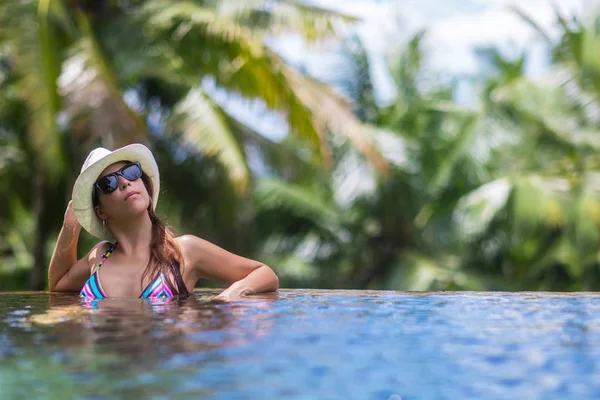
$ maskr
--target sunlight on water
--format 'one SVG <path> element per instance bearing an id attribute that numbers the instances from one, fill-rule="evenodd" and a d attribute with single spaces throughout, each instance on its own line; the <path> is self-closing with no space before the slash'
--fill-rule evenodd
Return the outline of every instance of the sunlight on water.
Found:
<path id="1" fill-rule="evenodd" d="M 76 295 L 32 293 L 0 293 L 0 397 L 14 399 L 108 399 L 117 396 L 141 399 L 192 398 L 221 399 L 252 399 L 275 398 L 298 399 L 497 399 L 600 398 L 600 296 L 588 294 L 410 293 L 379 291 L 285 290 L 226 303 L 209 300 L 218 290 L 197 291 L 191 299 L 171 300 L 108 299 L 84 304 Z"/>

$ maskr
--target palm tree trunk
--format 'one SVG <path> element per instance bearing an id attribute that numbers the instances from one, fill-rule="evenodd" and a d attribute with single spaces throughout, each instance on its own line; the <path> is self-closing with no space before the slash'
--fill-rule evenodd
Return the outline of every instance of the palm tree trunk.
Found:
<path id="1" fill-rule="evenodd" d="M 33 248 L 34 261 L 30 276 L 30 280 L 29 285 L 31 290 L 43 290 L 45 285 L 43 277 L 46 266 L 45 263 L 45 246 L 47 239 L 47 230 L 43 225 L 44 217 L 46 206 L 45 189 L 43 167 L 41 162 L 37 162 L 34 183 L 33 198 L 33 209 L 35 221 Z"/>
<path id="2" fill-rule="evenodd" d="M 371 237 L 368 248 L 370 249 L 371 259 L 370 265 L 364 270 L 358 282 L 358 288 L 362 290 L 368 289 L 371 282 L 386 275 L 389 271 L 394 260 L 397 254 L 404 246 L 400 245 L 396 242 L 385 236 Z"/>

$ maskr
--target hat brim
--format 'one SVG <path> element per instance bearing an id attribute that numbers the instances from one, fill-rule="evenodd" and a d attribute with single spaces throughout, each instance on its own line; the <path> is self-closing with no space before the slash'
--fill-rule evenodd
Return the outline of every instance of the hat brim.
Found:
<path id="1" fill-rule="evenodd" d="M 155 209 L 158 201 L 160 187 L 158 166 L 152 154 L 148 148 L 140 144 L 132 144 L 116 150 L 87 167 L 79 176 L 75 182 L 72 195 L 73 205 L 73 209 L 75 216 L 83 228 L 94 236 L 100 239 L 113 241 L 114 239 L 109 230 L 105 235 L 102 223 L 95 213 L 92 198 L 93 190 L 93 186 L 100 174 L 105 168 L 114 163 L 127 160 L 132 161 L 139 161 L 144 172 L 151 180 L 153 184 L 153 192 L 152 196 L 153 204 L 153 209 Z"/>

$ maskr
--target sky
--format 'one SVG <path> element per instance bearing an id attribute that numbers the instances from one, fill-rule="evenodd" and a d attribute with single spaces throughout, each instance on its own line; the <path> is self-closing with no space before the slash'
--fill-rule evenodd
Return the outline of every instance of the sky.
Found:
<path id="1" fill-rule="evenodd" d="M 548 53 L 535 31 L 524 22 L 509 7 L 516 6 L 551 34 L 557 34 L 555 6 L 565 16 L 576 15 L 581 16 L 585 8 L 600 4 L 600 0 L 389 0 L 304 0 L 316 5 L 359 17 L 360 21 L 347 33 L 356 33 L 362 40 L 369 54 L 378 102 L 383 105 L 394 100 L 394 92 L 391 80 L 386 71 L 386 58 L 390 52 L 398 51 L 409 38 L 421 29 L 426 29 L 425 53 L 429 69 L 444 76 L 461 77 L 467 82 L 468 77 L 481 71 L 481 65 L 473 51 L 476 47 L 495 46 L 507 55 L 516 55 L 523 51 L 527 52 L 526 74 L 534 77 L 542 74 L 548 69 Z M 299 36 L 287 35 L 268 41 L 269 45 L 281 54 L 293 65 L 324 81 L 331 81 L 340 66 L 340 59 L 327 48 L 317 50 L 308 46 Z M 271 115 L 260 102 L 242 104 L 224 93 L 213 91 L 216 100 L 253 128 L 273 139 L 284 137 L 286 129 L 285 123 L 279 116 Z M 467 83 L 459 85 L 456 102 L 469 106 L 474 100 L 474 89 Z"/>
<path id="2" fill-rule="evenodd" d="M 556 16 L 554 5 L 565 15 L 581 15 L 585 4 L 600 3 L 599 0 L 389 0 L 309 0 L 314 4 L 327 8 L 341 11 L 362 18 L 356 29 L 370 54 L 376 70 L 376 81 L 381 99 L 385 103 L 393 98 L 394 92 L 385 88 L 390 86 L 383 73 L 386 55 L 396 50 L 410 37 L 422 28 L 426 30 L 425 50 L 429 68 L 442 74 L 458 77 L 472 75 L 478 72 L 481 66 L 473 51 L 477 47 L 496 46 L 508 55 L 515 55 L 524 50 L 528 52 L 527 74 L 536 75 L 543 73 L 547 67 L 547 52 L 534 30 L 521 20 L 509 7 L 516 6 L 548 32 L 556 32 Z M 298 40 L 296 48 L 287 43 L 278 49 L 292 59 L 296 55 L 299 59 L 310 52 Z M 316 55 L 315 62 L 307 69 L 318 76 L 320 67 Z"/>
<path id="3" fill-rule="evenodd" d="M 456 73 L 475 72 L 475 66 L 472 50 L 475 46 L 494 45 L 507 49 L 514 48 L 528 48 L 535 37 L 534 31 L 517 16 L 509 7 L 516 6 L 546 30 L 552 31 L 556 20 L 553 2 L 564 15 L 576 14 L 581 15 L 585 3 L 590 4 L 596 0 L 400 0 L 376 1 L 372 0 L 310 0 L 315 4 L 328 8 L 342 11 L 362 18 L 362 24 L 357 28 L 361 37 L 372 51 L 380 54 L 420 29 L 426 28 L 430 44 L 429 50 L 436 66 Z"/>

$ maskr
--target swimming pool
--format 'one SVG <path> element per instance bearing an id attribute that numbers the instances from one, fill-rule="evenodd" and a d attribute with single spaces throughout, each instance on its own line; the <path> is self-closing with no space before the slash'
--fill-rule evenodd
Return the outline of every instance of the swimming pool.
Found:
<path id="1" fill-rule="evenodd" d="M 111 299 L 85 304 L 75 295 L 22 292 L 0 294 L 0 397 L 8 399 L 104 399 L 121 398 L 144 399 L 395 399 L 600 399 L 600 295 L 582 293 L 572 294 L 536 293 L 413 293 L 386 291 L 306 290 L 282 289 L 278 292 L 227 303 L 209 301 L 220 290 L 197 290 L 192 298 L 176 301 L 121 300 Z"/>

